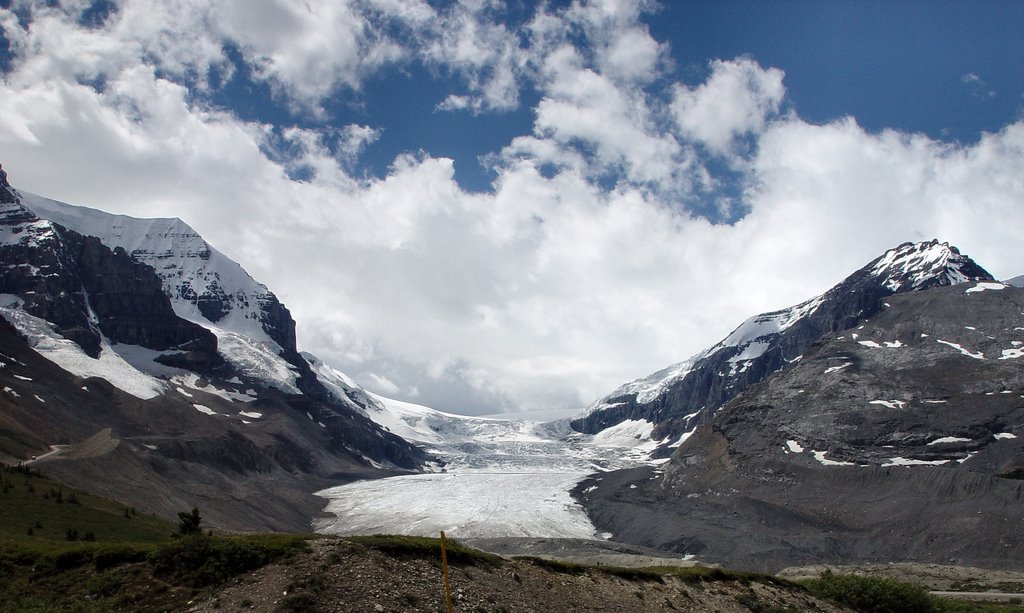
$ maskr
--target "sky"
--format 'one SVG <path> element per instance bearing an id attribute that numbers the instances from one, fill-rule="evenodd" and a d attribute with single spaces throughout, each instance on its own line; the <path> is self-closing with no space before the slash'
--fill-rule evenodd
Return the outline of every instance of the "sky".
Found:
<path id="1" fill-rule="evenodd" d="M 934 238 L 952 243 L 1000 279 L 1024 274 L 1024 3 L 1007 1 L 808 2 L 596 0 L 550 1 L 292 0 L 0 0 L 0 159 L 14 187 L 70 203 L 141 217 L 180 217 L 277 294 L 297 319 L 298 344 L 379 394 L 464 414 L 525 413 L 543 418 L 577 411 L 625 382 L 678 362 L 716 342 L 752 314 L 786 307 L 819 294 L 893 245 Z"/>

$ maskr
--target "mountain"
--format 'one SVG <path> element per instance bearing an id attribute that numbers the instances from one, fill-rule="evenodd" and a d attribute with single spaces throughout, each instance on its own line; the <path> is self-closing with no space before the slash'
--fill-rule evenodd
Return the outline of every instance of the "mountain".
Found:
<path id="1" fill-rule="evenodd" d="M 663 468 L 607 473 L 579 485 L 575 491 L 598 528 L 613 533 L 616 540 L 695 554 L 701 560 L 774 571 L 784 566 L 821 563 L 913 561 L 1007 568 L 1024 566 L 1024 423 L 1024 289 L 984 280 L 887 296 L 877 313 L 845 331 L 827 333 L 802 350 L 802 359 L 732 398 L 677 449 Z"/>
<path id="2" fill-rule="evenodd" d="M 1024 287 L 1024 275 L 1021 275 L 1014 277 L 1005 281 L 1006 284 L 1011 285 L 1015 287 Z"/>
<path id="3" fill-rule="evenodd" d="M 165 516 L 198 504 L 211 524 L 226 528 L 309 530 L 309 521 L 324 505 L 312 492 L 353 479 L 421 470 L 435 459 L 368 418 L 368 396 L 355 384 L 342 386 L 314 371 L 315 357 L 300 355 L 295 342 L 295 321 L 273 293 L 209 244 L 183 221 L 175 219 L 138 219 L 72 206 L 14 190 L 0 167 L 0 447 L 0 458 L 7 462 L 28 461 L 65 482 Z"/>
<path id="4" fill-rule="evenodd" d="M 652 439 L 661 445 L 656 455 L 665 457 L 700 426 L 707 423 L 724 404 L 746 389 L 776 372 L 798 364 L 806 352 L 822 335 L 853 328 L 886 308 L 883 299 L 893 295 L 980 280 L 992 280 L 991 275 L 951 245 L 934 241 L 902 244 L 872 261 L 820 296 L 784 310 L 760 314 L 745 321 L 721 342 L 685 361 L 623 386 L 595 402 L 582 414 L 571 421 L 571 426 L 579 432 L 595 433 L 628 421 L 653 423 Z"/>

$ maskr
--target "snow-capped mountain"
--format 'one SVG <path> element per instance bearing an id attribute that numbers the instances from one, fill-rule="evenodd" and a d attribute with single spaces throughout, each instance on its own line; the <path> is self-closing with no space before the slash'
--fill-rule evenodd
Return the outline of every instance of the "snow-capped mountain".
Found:
<path id="1" fill-rule="evenodd" d="M 93 236 L 112 249 L 122 248 L 134 261 L 151 266 L 160 279 L 174 311 L 179 317 L 207 328 L 217 336 L 222 355 L 242 374 L 265 380 L 272 380 L 283 390 L 298 394 L 299 362 L 296 355 L 295 325 L 288 311 L 267 287 L 251 278 L 240 266 L 209 245 L 195 230 L 179 219 L 139 219 L 71 205 L 25 193 L 21 197 L 22 205 L 42 218 L 86 236 Z"/>
<path id="2" fill-rule="evenodd" d="M 739 393 L 776 372 L 798 363 L 809 348 L 824 334 L 852 328 L 885 308 L 884 298 L 896 294 L 993 278 L 984 269 L 950 245 L 933 240 L 928 242 L 906 243 L 886 252 L 822 295 L 784 310 L 757 315 L 744 322 L 721 342 L 685 361 L 623 386 L 595 402 L 570 424 L 579 432 L 596 433 L 627 420 L 643 420 L 653 425 L 651 437 L 659 443 L 661 456 L 676 447 L 699 426 L 709 422 L 716 411 Z"/>
<path id="3" fill-rule="evenodd" d="M 184 222 L 176 219 L 142 220 L 69 205 L 13 190 L 0 167 L 0 392 L 0 458 L 15 462 L 46 455 L 47 471 L 83 488 L 114 488 L 103 493 L 164 515 L 192 506 L 191 497 L 201 496 L 213 522 L 236 528 L 281 527 L 304 530 L 319 503 L 313 491 L 359 476 L 386 475 L 382 470 L 422 470 L 433 458 L 369 418 L 370 401 L 362 389 L 311 356 L 305 359 L 295 347 L 294 320 L 273 293 L 209 244 Z M 154 500 L 132 482 L 161 482 L 165 495 Z M 253 488 L 267 488 L 267 478 L 276 484 L 263 501 L 252 498 Z M 59 445 L 62 453 L 44 454 L 51 445 Z"/>
<path id="4" fill-rule="evenodd" d="M 801 361 L 775 373 L 730 400 L 675 451 L 660 476 L 644 469 L 609 473 L 576 488 L 596 526 L 627 542 L 670 549 L 724 564 L 772 571 L 791 565 L 903 561 L 1007 568 L 1024 566 L 1024 506 L 1024 334 L 1024 289 L 993 281 L 976 281 L 901 293 L 885 298 L 881 310 L 855 327 L 825 335 L 804 351 Z"/>

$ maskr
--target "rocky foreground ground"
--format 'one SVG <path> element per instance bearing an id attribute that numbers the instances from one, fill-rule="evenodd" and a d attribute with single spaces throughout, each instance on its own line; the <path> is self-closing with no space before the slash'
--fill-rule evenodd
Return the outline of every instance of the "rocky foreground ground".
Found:
<path id="1" fill-rule="evenodd" d="M 634 573 L 579 567 L 530 559 L 485 558 L 453 561 L 450 576 L 455 611 L 518 613 L 539 612 L 694 611 L 747 612 L 753 610 L 844 611 L 837 606 L 818 600 L 789 583 L 762 576 L 731 575 L 714 569 L 707 574 L 657 576 L 639 571 Z M 257 611 L 406 612 L 445 611 L 441 563 L 427 556 L 399 554 L 338 539 L 317 539 L 311 542 L 311 551 L 245 575 L 210 596 L 188 603 L 188 611 L 253 610 Z"/>

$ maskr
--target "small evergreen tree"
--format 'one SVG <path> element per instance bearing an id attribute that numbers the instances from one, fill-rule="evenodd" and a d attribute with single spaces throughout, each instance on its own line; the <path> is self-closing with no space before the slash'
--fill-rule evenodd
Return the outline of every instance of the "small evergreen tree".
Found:
<path id="1" fill-rule="evenodd" d="M 201 518 L 197 507 L 193 507 L 192 511 L 186 512 L 178 512 L 179 521 L 177 535 L 185 536 L 203 533 L 200 527 L 201 522 Z"/>

